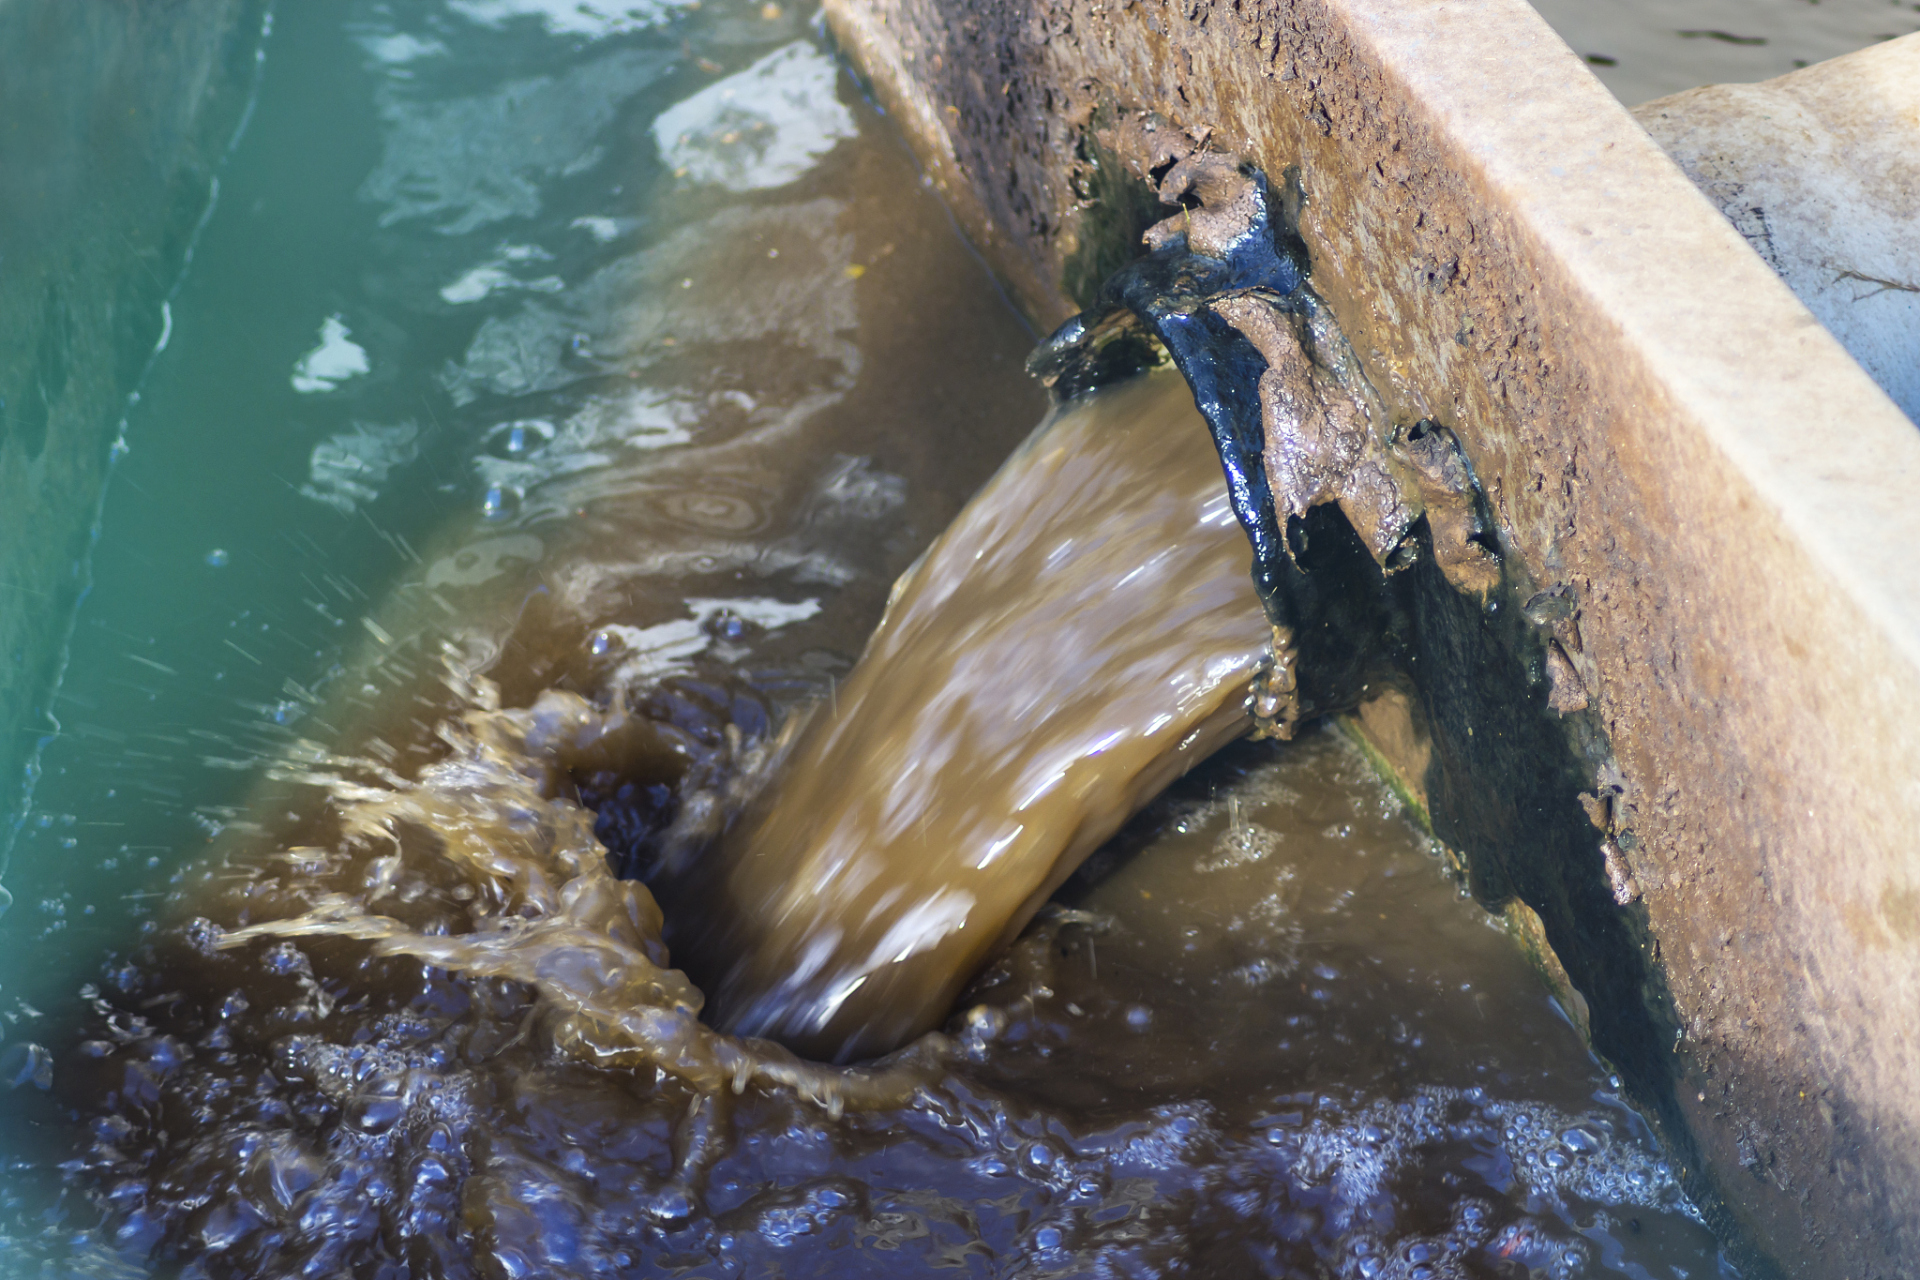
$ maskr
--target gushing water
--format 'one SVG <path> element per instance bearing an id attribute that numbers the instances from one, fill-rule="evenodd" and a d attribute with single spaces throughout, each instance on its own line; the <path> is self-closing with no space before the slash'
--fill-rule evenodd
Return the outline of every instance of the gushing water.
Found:
<path id="1" fill-rule="evenodd" d="M 416 0 L 280 10 L 261 102 L 138 413 L 35 813 L 13 869 L 3 1053 L 10 1165 L 0 1175 L 0 1272 L 274 1276 L 1185 1275 L 1707 1274 L 1714 1252 L 1643 1130 L 1507 945 L 1446 883 L 1419 832 L 1338 737 L 1230 747 L 1121 820 L 1238 728 L 1266 635 L 1205 434 L 1177 384 L 1151 377 L 1060 413 L 906 579 L 861 670 L 848 670 L 893 582 L 1033 423 L 1040 398 L 1015 370 L 1029 343 L 884 128 L 787 9 L 712 0 L 699 8 Z M 812 899 L 753 859 L 893 807 L 900 830 L 856 849 L 907 887 Z M 814 972 L 732 963 L 735 944 L 791 956 L 818 925 L 842 929 Z M 786 765 L 781 793 L 817 787 L 816 830 L 781 830 L 760 788 Z M 888 768 L 883 723 L 916 724 L 917 783 Z M 838 1066 L 736 1031 L 774 1032 L 826 1057 L 906 1041 L 881 1059 Z M 951 694 L 966 726 L 907 716 Z M 964 916 L 927 906 L 947 884 L 974 897 Z M 891 948 L 886 936 L 915 903 L 927 928 Z M 290 254 L 283 209 L 312 220 Z"/>
<path id="2" fill-rule="evenodd" d="M 179 905 L 193 911 L 120 978 L 64 1084 L 98 1113 L 81 1169 L 102 1192 L 120 1248 L 182 1259 L 206 1276 L 314 1275 L 385 1267 L 444 1276 L 893 1275 L 952 1265 L 1014 1275 L 1467 1275 L 1513 1263 L 1558 1278 L 1601 1267 L 1646 1276 L 1641 1257 L 1705 1265 L 1713 1248 L 1634 1116 L 1602 1085 L 1504 942 L 1449 893 L 1419 837 L 1351 750 L 1323 732 L 1285 747 L 1244 746 L 1197 770 L 1110 841 L 1128 811 L 1247 723 L 1247 693 L 1267 636 L 1203 429 L 1180 384 L 1161 374 L 1079 403 L 1038 432 L 904 580 L 860 670 L 786 741 L 747 735 L 765 715 L 741 698 L 707 715 L 718 748 L 691 766 L 672 678 L 647 699 L 546 690 L 516 708 L 454 648 L 443 654 L 447 717 L 414 766 L 319 750 L 286 762 L 282 778 L 331 797 L 302 842 L 277 850 L 238 845 Z M 841 1034 L 947 1021 L 878 1061 L 832 1067 L 701 1021 L 703 997 L 667 951 L 674 924 L 640 881 L 616 879 L 583 794 L 615 820 L 637 820 L 613 779 L 664 776 L 678 815 L 656 829 L 650 871 L 681 919 L 728 918 L 729 898 L 688 890 L 726 816 L 748 806 L 741 839 L 766 840 L 756 791 L 811 731 L 829 734 L 808 761 L 809 807 L 844 822 L 895 798 L 940 838 L 856 842 L 878 884 L 907 893 L 999 895 L 979 934 L 935 926 L 919 951 L 855 937 L 796 984 L 801 1013 L 847 957 L 902 966 L 888 993 Z M 806 948 L 810 929 L 928 917 L 881 889 L 858 916 L 843 898 L 782 915 L 748 901 L 732 936 Z M 1053 673 L 1051 663 L 1122 684 L 1101 707 L 987 715 Z M 923 791 L 880 786 L 892 749 L 848 750 L 874 717 L 945 765 Z M 1077 565 L 1035 532 L 1071 518 L 1075 539 L 1130 561 L 1176 526 L 1184 550 L 1123 582 L 1098 552 Z M 991 842 L 1039 811 L 1052 815 L 992 882 Z M 975 683 L 899 680 L 940 655 L 962 676 L 971 652 L 994 659 Z M 810 907 L 804 879 L 746 859 L 765 893 Z M 1010 612 L 1035 592 L 1041 637 Z M 1063 574 L 992 574 L 1033 558 Z M 1037 659 L 1020 656 L 1047 634 L 1070 639 Z"/>
<path id="3" fill-rule="evenodd" d="M 962 986 L 988 956 L 1008 944 L 1072 870 L 1164 785 L 1249 728 L 1249 685 L 1264 659 L 1268 633 L 1246 572 L 1247 554 L 1217 462 L 1180 383 L 1163 373 L 1055 412 L 895 587 L 887 612 L 853 675 L 776 749 L 784 764 L 774 785 L 699 866 L 661 868 L 666 902 L 692 921 L 678 933 L 683 958 L 712 985 L 718 1024 L 840 1061 L 873 1056 L 941 1023 Z"/>

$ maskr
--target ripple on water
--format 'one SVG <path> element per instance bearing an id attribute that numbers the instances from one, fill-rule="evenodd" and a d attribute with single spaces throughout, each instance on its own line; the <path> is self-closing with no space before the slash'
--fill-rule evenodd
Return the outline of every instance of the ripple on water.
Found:
<path id="1" fill-rule="evenodd" d="M 751 690 L 694 689 L 649 711 L 610 714 L 556 692 L 519 711 L 498 709 L 485 682 L 466 680 L 472 709 L 442 729 L 447 754 L 408 785 L 340 774 L 330 847 L 246 867 L 203 907 L 226 917 L 169 928 L 98 1006 L 101 1022 L 65 1084 L 97 1116 L 83 1165 L 124 1248 L 187 1259 L 193 1274 L 224 1277 L 367 1273 L 388 1265 L 444 1276 L 897 1275 L 953 1265 L 1019 1275 L 1321 1274 L 1428 1278 L 1487 1274 L 1513 1263 L 1556 1278 L 1623 1266 L 1642 1223 L 1709 1260 L 1712 1248 L 1667 1169 L 1622 1112 L 1572 1112 L 1482 1086 L 1419 1084 L 1284 1093 L 1286 1072 L 1270 1067 L 1266 1093 L 1247 1098 L 1116 1096 L 1097 1106 L 1051 1103 L 1018 1087 L 1019 1062 L 1043 1050 L 1061 1071 L 1110 1051 L 1099 1027 L 1111 1007 L 1131 1035 L 1176 1036 L 1122 994 L 1140 983 L 1119 918 L 1051 910 L 978 988 L 985 1004 L 894 1057 L 859 1069 L 813 1066 L 772 1045 L 718 1035 L 697 1021 L 701 995 L 667 964 L 660 914 L 639 882 L 614 880 L 591 813 L 570 799 L 569 776 L 591 797 L 610 761 L 629 775 L 677 738 L 707 754 L 706 780 L 752 775 Z M 669 839 L 689 784 L 669 770 L 649 837 Z M 1088 987 L 1080 944 L 1097 935 L 1109 950 L 1110 985 Z M 1080 1017 L 1057 1012 L 1069 989 Z"/>
<path id="2" fill-rule="evenodd" d="M 1360 825 L 1379 793 L 1297 829 L 1207 792 L 1177 802 L 1201 844 L 1170 859 L 1181 878 L 1220 885 L 1233 911 L 1198 939 L 1225 979 L 1208 986 L 1177 965 L 1186 934 L 1110 910 L 1050 913 L 967 998 L 944 1034 L 863 1070 L 824 1067 L 704 1028 L 648 891 L 609 872 L 650 873 L 697 850 L 750 783 L 778 712 L 846 667 L 816 634 L 782 674 L 721 653 L 802 622 L 863 574 L 874 593 L 928 533 L 977 481 L 1032 417 L 995 427 L 968 385 L 965 431 L 950 430 L 951 347 L 888 371 L 891 332 L 941 319 L 876 287 L 916 240 L 945 233 L 944 214 L 886 221 L 915 178 L 883 139 L 863 152 L 864 192 L 802 186 L 784 158 L 846 154 L 824 55 L 791 45 L 778 11 L 707 3 L 711 27 L 647 36 L 675 6 L 619 0 L 457 0 L 354 7 L 381 80 L 369 112 L 381 132 L 360 190 L 411 304 L 340 281 L 272 371 L 277 386 L 333 307 L 367 344 L 367 365 L 301 409 L 338 408 L 307 460 L 306 497 L 377 528 L 444 475 L 467 517 L 490 488 L 523 496 L 502 522 L 423 549 L 428 592 L 461 603 L 505 583 L 586 619 L 560 687 L 608 690 L 599 707 L 564 693 L 504 709 L 463 676 L 436 756 L 372 742 L 362 755 L 269 739 L 270 784 L 319 784 L 334 801 L 299 839 L 195 867 L 169 918 L 112 969 L 73 1048 L 9 1023 L 0 1081 L 86 1119 L 73 1172 L 107 1223 L 89 1274 L 177 1267 L 190 1276 L 861 1276 L 949 1269 L 1023 1275 L 1452 1274 L 1645 1264 L 1649 1237 L 1704 1275 L 1713 1249 L 1625 1115 L 1541 1102 L 1526 1070 L 1489 1071 L 1486 1092 L 1412 1056 L 1378 1069 L 1376 1008 L 1349 998 L 1371 976 L 1334 942 L 1299 845 L 1333 818 Z M 644 531 L 605 514 L 677 486 L 694 505 L 740 462 L 791 478 L 776 535 L 742 536 L 726 503 Z M 686 58 L 731 42 L 750 67 L 700 91 L 700 126 L 656 138 L 641 100 L 698 78 Z M 809 130 L 790 135 L 743 91 L 792 87 L 811 100 Z M 687 135 L 672 204 L 620 197 Z M 920 395 L 930 450 L 865 422 Z M 980 321 L 955 276 L 912 266 L 946 314 Z M 306 728 L 339 705 L 297 685 L 272 715 Z M 866 376 L 854 427 L 798 431 Z M 417 684 L 357 679 L 345 683 L 382 709 L 419 700 Z M 381 650 L 426 666 L 414 635 L 367 617 Z M 1356 877 L 1341 923 L 1377 903 Z M 594 556 L 556 559 L 567 536 L 598 541 Z M 744 183 L 750 202 L 716 210 L 716 193 Z M 443 389 L 454 402 L 450 428 L 428 418 Z M 1430 991 L 1399 995 L 1409 1021 Z"/>

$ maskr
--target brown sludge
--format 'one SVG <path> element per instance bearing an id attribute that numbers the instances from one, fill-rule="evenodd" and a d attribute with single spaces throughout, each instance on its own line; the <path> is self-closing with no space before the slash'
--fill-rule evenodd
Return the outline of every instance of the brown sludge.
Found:
<path id="1" fill-rule="evenodd" d="M 698 986 L 672 967 L 662 942 L 734 908 L 658 877 L 670 911 L 609 866 L 621 801 L 596 776 L 646 777 L 683 748 L 682 813 L 659 852 L 699 859 L 708 808 L 764 772 L 745 696 L 709 734 L 671 707 L 700 683 L 509 696 L 542 648 L 519 644 L 481 670 L 449 648 L 437 744 L 391 766 L 318 748 L 285 766 L 330 801 L 299 842 L 233 851 L 178 897 L 213 917 L 162 931 L 114 983 L 60 1087 L 95 1123 L 78 1168 L 104 1192 L 122 1245 L 216 1279 L 380 1273 L 467 1277 L 893 1277 L 961 1266 L 1003 1275 L 1529 1274 L 1555 1280 L 1669 1260 L 1676 1276 L 1711 1274 L 1714 1247 L 1647 1138 L 1508 945 L 1442 881 L 1399 805 L 1330 731 L 1228 749 L 1148 806 L 959 995 L 955 1024 L 867 1067 L 833 1067 L 703 1024 Z M 1244 722 L 1243 699 L 1266 638 L 1210 449 L 1178 382 L 1156 374 L 1059 412 L 907 577 L 866 663 L 799 736 L 776 806 L 736 829 L 743 841 L 816 786 L 831 817 L 883 802 L 922 805 L 949 838 L 876 845 L 906 890 L 982 893 L 959 938 L 945 932 L 895 974 L 926 983 L 899 998 L 937 1020 L 974 964 L 1126 811 Z M 925 789 L 902 788 L 879 741 L 919 734 L 951 749 Z M 1023 814 L 1048 817 L 985 869 L 966 865 Z M 761 868 L 776 887 L 810 871 L 773 861 Z M 855 964 L 875 947 L 823 931 Z M 924 921 L 908 892 L 875 906 Z M 749 940 L 780 946 L 805 937 L 798 927 Z M 1022 628 L 982 603 L 1035 616 Z"/>
<path id="2" fill-rule="evenodd" d="M 889 1052 L 942 1023 L 962 988 L 1090 853 L 1165 786 L 1248 728 L 1248 686 L 1264 659 L 1267 629 L 1246 570 L 1248 552 L 1206 431 L 1177 375 L 1164 371 L 1055 411 L 896 586 L 886 615 L 854 673 L 768 749 L 734 749 L 733 774 L 690 796 L 651 886 L 616 878 L 586 810 L 568 800 L 569 779 L 612 765 L 646 774 L 675 753 L 674 739 L 617 693 L 606 711 L 574 693 L 549 688 L 523 708 L 502 707 L 499 688 L 450 653 L 447 692 L 458 711 L 437 730 L 444 753 L 408 780 L 348 758 L 309 759 L 301 777 L 327 785 L 336 810 L 334 848 L 297 847 L 282 856 L 313 873 L 282 901 L 238 913 L 259 922 L 215 933 L 222 951 L 277 937 L 346 937 L 456 973 L 528 984 L 553 1020 L 549 1034 L 571 1056 L 609 1066 L 652 1066 L 710 1096 L 758 1079 L 838 1107 L 896 1105 L 936 1069 L 946 1044 L 931 1036 L 876 1071 L 842 1072 L 800 1061 L 772 1039 L 815 1059 L 844 1062 Z M 722 822 L 757 786 L 760 798 L 713 849 L 703 812 Z M 702 1023 L 703 987 L 721 1008 Z"/>
<path id="3" fill-rule="evenodd" d="M 1161 788 L 1248 728 L 1247 690 L 1264 657 L 1267 629 L 1247 572 L 1248 548 L 1230 509 L 1221 468 L 1184 384 L 1162 372 L 1056 412 L 895 587 L 886 615 L 855 672 L 783 743 L 780 774 L 704 862 L 662 890 L 670 916 L 699 923 L 676 945 L 713 998 L 715 1024 L 839 1062 L 880 1054 L 939 1024 L 976 968 L 1013 937 L 1076 866 Z"/>

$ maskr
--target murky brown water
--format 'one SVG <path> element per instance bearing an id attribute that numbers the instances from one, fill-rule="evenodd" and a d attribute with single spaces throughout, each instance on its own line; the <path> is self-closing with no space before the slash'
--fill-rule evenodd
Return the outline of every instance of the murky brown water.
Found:
<path id="1" fill-rule="evenodd" d="M 417 788 L 371 789 L 343 807 L 343 826 L 366 839 L 278 858 L 216 894 L 221 907 L 279 917 L 293 896 L 323 904 L 297 935 L 224 933 L 203 922 L 164 939 L 142 966 L 149 984 L 105 1016 L 71 1083 L 105 1105 L 86 1164 L 114 1208 L 122 1243 L 161 1246 L 202 1274 L 582 1275 L 901 1275 L 947 1267 L 998 1275 L 1707 1275 L 1715 1252 L 1632 1113 L 1614 1097 L 1505 940 L 1451 891 L 1426 847 L 1353 749 L 1326 730 L 1286 747 L 1239 746 L 1178 785 L 1105 849 L 963 998 L 950 1031 L 861 1070 L 806 1066 L 767 1044 L 730 1040 L 694 1021 L 697 994 L 660 964 L 659 918 L 636 883 L 617 882 L 553 771 L 594 718 L 555 695 L 530 712 L 474 711 Z"/>
<path id="2" fill-rule="evenodd" d="M 1008 463 L 904 578 L 856 670 L 800 731 L 759 802 L 700 864 L 666 877 L 665 904 L 677 920 L 676 951 L 714 995 L 716 1024 L 840 1061 L 871 1057 L 941 1023 L 966 979 L 1010 941 L 1067 874 L 1161 788 L 1249 727 L 1248 688 L 1265 655 L 1269 633 L 1247 572 L 1249 554 L 1206 430 L 1181 379 L 1165 371 L 1061 409 Z"/>
<path id="3" fill-rule="evenodd" d="M 705 855 L 702 805 L 738 803 L 728 784 L 765 768 L 771 701 L 740 675 L 618 675 L 643 647 L 605 622 L 574 637 L 602 658 L 599 704 L 558 688 L 508 706 L 480 668 L 512 673 L 513 649 L 476 660 L 447 645 L 437 702 L 467 708 L 409 751 L 314 755 L 282 771 L 331 797 L 282 853 L 239 839 L 178 904 L 196 916 L 166 930 L 122 973 L 61 1085 L 97 1115 L 81 1169 L 102 1191 L 119 1242 L 210 1275 L 896 1275 L 949 1267 L 989 1275 L 1706 1275 L 1716 1252 L 1657 1153 L 1506 940 L 1445 879 L 1425 842 L 1354 750 L 1325 728 L 1289 745 L 1242 744 L 1186 777 L 1095 855 L 961 994 L 946 1027 L 877 1062 L 840 1069 L 711 1029 L 662 940 L 673 931 L 640 881 L 617 879 L 585 799 L 631 865 Z M 1074 505 L 1015 500 L 1036 475 L 1114 449 L 1133 461 L 1068 487 L 1090 505 L 1077 532 L 1137 561 L 1139 529 L 1204 523 L 1183 556 L 1119 584 L 1095 553 L 1040 602 L 1083 599 L 1087 569 L 1138 624 L 1116 659 L 1063 643 L 1053 661 L 1165 694 L 1081 712 L 1072 733 L 1022 733 L 1016 717 L 922 745 L 992 753 L 1040 740 L 1052 749 L 982 778 L 956 750 L 936 789 L 897 795 L 949 828 L 937 854 L 886 844 L 911 892 L 1043 893 L 1074 829 L 1113 828 L 1139 776 L 1227 706 L 1236 721 L 1265 633 L 1217 474 L 1186 465 L 1211 449 L 1177 382 L 1159 374 L 1080 403 L 1034 440 L 918 568 L 868 657 L 913 661 L 941 584 L 956 592 L 950 653 L 964 656 L 969 620 L 1005 682 L 958 680 L 973 696 L 1042 691 L 1024 680 L 982 583 L 948 575 L 947 561 L 1021 564 Z M 1052 831 L 1025 844 L 999 890 L 967 864 L 1018 820 L 1017 782 L 1067 766 Z M 873 804 L 872 779 L 928 757 L 881 748 L 814 754 L 826 814 Z M 811 722 L 857 740 L 863 718 L 905 707 L 923 728 L 922 696 L 860 673 Z M 989 942 L 941 935 L 891 997 L 968 973 Z M 1084 739 L 1113 725 L 1136 730 L 1131 774 L 1100 777 Z M 667 895 L 683 921 L 730 909 L 724 896 Z M 700 636 L 749 638 L 739 610 Z M 1119 676 L 1160 661 L 1158 685 Z M 1167 451 L 1139 456 L 1142 431 Z"/>
<path id="4" fill-rule="evenodd" d="M 949 666 L 965 685 L 1075 706 L 1081 731 L 992 778 L 966 765 L 1045 738 L 1014 713 L 954 762 L 903 752 L 941 786 L 912 796 L 856 733 L 816 754 L 822 816 L 898 799 L 914 813 L 959 794 L 939 856 L 913 865 L 921 886 L 953 882 L 1019 825 L 1002 870 L 964 883 L 1015 920 L 1156 784 L 1171 743 L 1218 728 L 1264 637 L 1238 531 L 1222 520 L 1147 577 L 1157 608 L 1115 597 L 1084 613 L 1115 645 L 974 604 L 895 614 L 903 669 L 847 680 L 890 586 L 1041 416 L 1042 398 L 1018 368 L 1030 344 L 876 116 L 811 101 L 825 143 L 761 148 L 791 171 L 732 162 L 761 80 L 792 96 L 817 56 L 799 43 L 753 53 L 719 116 L 678 122 L 660 144 L 681 169 L 648 198 L 638 245 L 604 217 L 549 291 L 507 247 L 434 293 L 452 307 L 500 293 L 436 384 L 469 437 L 485 510 L 424 538 L 384 533 L 410 568 L 366 618 L 361 653 L 283 703 L 297 735 L 130 955 L 114 960 L 72 1035 L 47 1034 L 50 1091 L 9 1095 L 45 1112 L 49 1147 L 81 1133 L 67 1170 L 102 1214 L 84 1265 L 212 1276 L 892 1276 L 948 1268 L 981 1275 L 1207 1276 L 1708 1275 L 1716 1253 L 1644 1132 L 1508 943 L 1447 881 L 1421 836 L 1348 745 L 1323 728 L 1290 745 L 1238 745 L 1186 777 L 1094 853 L 1005 950 L 961 929 L 905 985 L 919 1003 L 886 1036 L 941 1024 L 890 1059 L 838 1068 L 712 1029 L 664 944 L 697 941 L 728 910 L 668 883 L 764 769 L 776 728 L 810 705 L 821 736 L 868 704 L 935 696 L 912 672 Z M 1065 453 L 1030 448 L 1008 494 L 1057 465 L 1087 480 L 1002 509 L 1032 524 L 958 529 L 941 546 L 1017 565 L 1048 549 L 1022 530 L 1083 519 L 1069 600 L 1117 580 L 1095 537 L 1212 520 L 1213 464 L 1197 419 L 1149 382 L 1086 406 Z M 406 440 L 358 419 L 312 455 L 307 497 L 356 513 Z M 366 189 L 395 208 L 460 186 L 423 132 L 419 157 L 383 160 Z M 1191 442 L 1152 462 L 1153 486 L 1093 463 L 1137 431 L 1184 423 Z M 716 56 L 786 18 L 713 4 L 694 52 Z M 1046 831 L 1018 822 L 1025 770 L 1065 767 Z M 571 93 L 645 69 L 590 61 L 543 84 Z M 1134 733 L 1111 776 L 1085 763 L 1109 732 Z M 992 585 L 941 570 L 937 551 L 922 576 L 964 595 Z M 441 201 L 426 210 L 464 235 L 473 212 Z M 1060 637 L 1023 675 L 1009 655 Z M 900 1006 L 892 990 L 835 1034 Z M 848 931 L 846 954 L 873 956 L 877 943 Z M 968 680 L 974 651 L 1000 668 Z"/>

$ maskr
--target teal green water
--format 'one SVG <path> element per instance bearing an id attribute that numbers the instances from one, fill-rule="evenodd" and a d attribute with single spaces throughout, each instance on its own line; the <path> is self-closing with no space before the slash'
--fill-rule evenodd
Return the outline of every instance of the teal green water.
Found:
<path id="1" fill-rule="evenodd" d="M 121 945 L 178 864 L 230 818 L 262 761 L 287 748 L 311 700 L 367 640 L 362 619 L 431 546 L 539 527 L 540 519 L 488 519 L 534 481 L 616 465 L 591 449 L 541 450 L 572 385 L 603 382 L 649 362 L 628 352 L 569 370 L 573 334 L 619 321 L 540 305 L 561 289 L 578 290 L 678 230 L 672 198 L 655 207 L 643 194 L 666 179 L 649 125 L 660 108 L 720 79 L 694 59 L 735 69 L 790 47 L 827 68 L 795 17 L 762 18 L 755 7 L 627 36 L 623 20 L 459 19 L 516 5 L 412 6 L 430 20 L 407 29 L 382 6 L 288 6 L 277 17 L 266 76 L 248 133 L 229 163 L 190 277 L 172 304 L 169 341 L 130 415 L 91 567 L 93 589 L 78 619 L 32 806 L 4 877 L 14 905 L 0 920 L 1 999 L 40 1006 L 70 996 L 73 975 Z M 986 363 L 1020 354 L 1027 337 L 888 141 L 865 144 L 901 180 L 890 230 L 950 239 L 913 268 L 934 282 L 961 271 L 973 296 L 946 300 L 945 331 L 984 323 L 999 331 L 959 336 Z M 953 448 L 948 475 L 925 477 L 920 537 L 992 466 L 991 441 Z M 689 432 L 669 379 L 624 428 L 678 444 Z M 847 139 L 875 124 L 869 112 L 824 72 Z M 904 543 L 870 572 L 829 571 L 833 587 L 874 578 L 909 550 Z M 861 462 L 891 511 L 904 479 Z M 497 357 L 487 339 L 516 326 L 512 364 Z M 1039 397 L 1014 379 L 1012 402 L 1031 410 Z M 887 305 L 918 305 L 899 281 Z M 861 231 L 889 231 L 888 218 L 872 217 Z M 766 208 L 750 199 L 704 207 Z"/>

